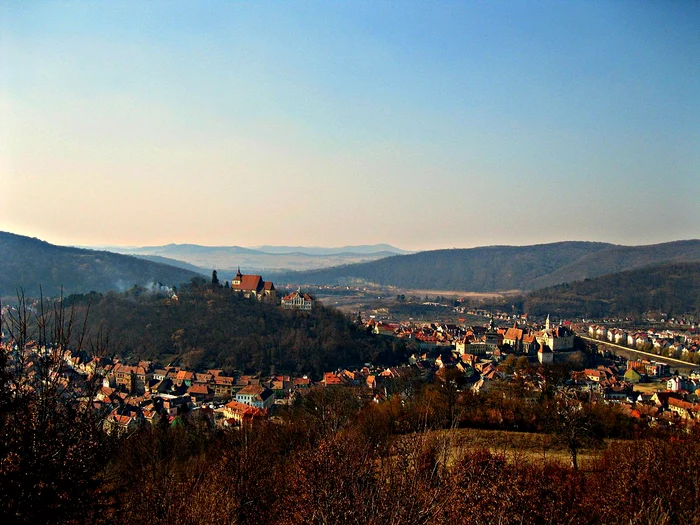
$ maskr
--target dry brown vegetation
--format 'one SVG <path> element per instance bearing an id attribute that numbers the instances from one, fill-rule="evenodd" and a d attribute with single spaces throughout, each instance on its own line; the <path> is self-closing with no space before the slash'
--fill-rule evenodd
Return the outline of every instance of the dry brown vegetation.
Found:
<path id="1" fill-rule="evenodd" d="M 536 458 L 534 451 L 543 438 L 483 431 L 460 433 L 470 440 L 468 446 L 454 446 L 453 440 L 460 432 L 418 432 L 396 438 L 386 434 L 371 405 L 342 422 L 337 432 L 311 414 L 297 413 L 283 424 L 266 424 L 221 434 L 191 427 L 154 429 L 130 438 L 107 470 L 110 492 L 116 495 L 116 503 L 107 509 L 108 521 L 170 523 L 361 523 L 380 524 L 603 523 L 698 523 L 698 497 L 700 486 L 698 437 L 689 436 L 681 443 L 652 438 L 635 441 L 616 441 L 590 461 L 588 469 L 576 471 L 558 459 Z M 479 445 L 501 441 L 502 451 L 493 451 Z M 528 458 L 518 454 L 524 450 L 533 452 Z"/>
<path id="2" fill-rule="evenodd" d="M 374 403 L 365 401 L 349 388 L 315 389 L 275 420 L 233 430 L 218 430 L 207 417 L 185 417 L 183 425 L 171 426 L 166 420 L 114 442 L 101 441 L 104 458 L 94 458 L 93 468 L 84 468 L 76 445 L 74 459 L 62 463 L 60 473 L 55 469 L 44 470 L 47 459 L 31 466 L 33 474 L 18 480 L 13 470 L 12 451 L 5 450 L 0 477 L 3 498 L 0 510 L 5 522 L 117 523 L 188 524 L 192 523 L 351 524 L 415 524 L 568 523 L 585 524 L 700 523 L 700 433 L 688 433 L 614 441 L 591 454 L 578 470 L 567 464 L 568 450 L 544 434 L 488 430 L 435 428 L 426 409 L 435 405 L 434 392 L 429 400 L 421 392 L 405 402 Z M 55 500 L 46 508 L 39 493 L 22 484 L 23 479 L 49 486 L 58 482 L 81 488 L 76 500 Z M 62 420 L 50 435 L 56 449 L 72 439 L 70 421 Z M 29 438 L 34 432 L 10 426 L 13 407 L 2 404 L 5 438 L 17 432 Z M 32 494 L 34 505 L 19 504 L 27 494 Z"/>
<path id="3" fill-rule="evenodd" d="M 544 433 L 534 433 L 511 431 L 468 428 L 458 428 L 454 429 L 433 431 L 437 440 L 447 440 L 451 450 L 450 461 L 480 450 L 486 450 L 492 454 L 504 457 L 510 464 L 518 464 L 526 462 L 541 466 L 551 462 L 566 465 L 570 465 L 570 455 L 565 446 L 553 439 L 551 435 Z M 622 440 L 608 440 L 602 446 L 588 449 L 583 449 L 579 456 L 580 468 L 584 472 L 590 470 L 591 463 L 600 458 L 611 442 L 616 442 Z"/>

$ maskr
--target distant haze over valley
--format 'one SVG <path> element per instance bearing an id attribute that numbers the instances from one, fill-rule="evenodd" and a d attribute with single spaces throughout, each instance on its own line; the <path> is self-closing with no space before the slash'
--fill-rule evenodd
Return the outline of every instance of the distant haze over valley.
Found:
<path id="1" fill-rule="evenodd" d="M 34 238 L 0 232 L 0 295 L 12 297 L 21 286 L 31 295 L 36 295 L 41 284 L 45 294 L 56 295 L 63 285 L 65 293 L 84 293 L 90 291 L 122 290 L 136 285 L 145 286 L 161 283 L 167 286 L 177 285 L 198 276 L 208 279 L 216 268 L 221 281 L 230 280 L 238 266 L 243 273 L 261 274 L 277 286 L 371 284 L 405 289 L 468 292 L 530 291 L 601 276 L 671 264 L 700 262 L 700 240 L 676 241 L 646 246 L 622 246 L 605 243 L 572 241 L 528 246 L 493 246 L 465 249 L 439 250 L 409 253 L 389 245 L 350 246 L 334 248 L 284 246 L 248 248 L 236 246 L 202 246 L 191 244 L 171 244 L 162 246 L 135 248 L 111 248 L 124 253 L 57 246 Z M 689 282 L 699 266 L 683 267 L 684 279 Z M 300 271 L 281 271 L 295 265 L 303 269 L 316 264 L 316 269 Z M 644 278 L 634 273 L 635 287 Z M 662 266 L 654 275 L 664 275 Z"/>
<path id="2" fill-rule="evenodd" d="M 205 246 L 194 244 L 173 244 L 158 246 L 132 247 L 109 246 L 89 247 L 85 248 L 106 250 L 112 252 L 142 257 L 179 266 L 183 263 L 187 263 L 186 268 L 206 272 L 216 268 L 224 277 L 239 267 L 245 272 L 256 273 L 309 270 L 371 261 L 394 255 L 412 253 L 386 244 L 333 247 L 277 246 L 264 245 L 252 248 L 237 246 Z"/>

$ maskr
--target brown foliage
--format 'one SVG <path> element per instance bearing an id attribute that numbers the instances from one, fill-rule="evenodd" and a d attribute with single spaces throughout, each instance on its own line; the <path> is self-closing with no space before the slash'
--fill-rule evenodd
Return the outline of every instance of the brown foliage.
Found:
<path id="1" fill-rule="evenodd" d="M 614 443 L 603 454 L 589 483 L 590 493 L 596 496 L 595 508 L 598 518 L 608 523 L 673 523 L 700 524 L 700 436 L 697 432 L 685 435 L 682 443 L 656 439 L 648 439 Z"/>
<path id="2" fill-rule="evenodd" d="M 479 524 L 502 523 L 585 523 L 584 515 L 581 511 L 581 498 L 582 476 L 573 470 L 554 463 L 537 466 L 526 462 L 520 463 L 509 462 L 504 455 L 488 453 L 485 449 L 467 453 L 452 470 L 450 482 L 451 489 L 443 516 L 445 523 L 470 523 Z"/>

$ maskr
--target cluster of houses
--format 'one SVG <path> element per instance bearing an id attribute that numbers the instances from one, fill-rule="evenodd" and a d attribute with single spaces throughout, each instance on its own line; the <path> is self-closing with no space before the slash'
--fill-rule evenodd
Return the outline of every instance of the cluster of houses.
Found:
<path id="1" fill-rule="evenodd" d="M 219 426 L 235 426 L 245 422 L 267 417 L 275 402 L 289 402 L 301 390 L 310 388 L 312 384 L 310 378 L 281 375 L 262 378 L 257 375 L 228 375 L 219 369 L 212 369 L 201 372 L 195 372 L 176 366 L 155 369 L 150 362 L 140 362 L 134 366 L 117 362 L 105 364 L 100 373 L 103 378 L 102 387 L 94 400 L 95 408 L 106 414 L 105 429 L 109 432 L 116 429 L 120 432 L 128 432 L 146 422 L 155 423 L 165 417 L 171 423 L 181 417 L 205 416 Z"/>
<path id="2" fill-rule="evenodd" d="M 681 331 L 667 330 L 657 331 L 653 329 L 643 330 L 626 330 L 621 328 L 609 327 L 599 324 L 589 324 L 588 333 L 590 337 L 640 350 L 650 351 L 657 354 L 684 360 L 695 363 L 700 362 L 700 335 L 694 331 Z"/>
<path id="3" fill-rule="evenodd" d="M 633 383 L 626 380 L 626 375 L 614 365 L 604 366 L 601 365 L 596 368 L 588 368 L 581 371 L 575 371 L 571 373 L 571 385 L 581 391 L 586 391 L 594 394 L 606 401 L 626 401 L 633 396 Z"/>
<path id="4" fill-rule="evenodd" d="M 646 420 L 650 425 L 661 426 L 667 426 L 688 423 L 696 425 L 700 424 L 700 404 L 696 395 L 684 389 L 676 389 L 681 385 L 672 377 L 667 380 L 668 385 L 675 389 L 660 390 L 650 393 L 633 393 L 621 407 L 626 408 L 629 415 L 638 419 Z M 700 376 L 694 380 L 696 385 Z"/>
<path id="5" fill-rule="evenodd" d="M 145 362 L 132 366 L 115 363 L 106 369 L 105 384 L 94 400 L 95 408 L 106 414 L 105 427 L 107 431 L 128 432 L 145 423 L 156 423 L 165 419 L 172 425 L 181 417 L 206 417 L 212 423 L 224 427 L 234 427 L 254 420 L 268 417 L 276 405 L 289 403 L 312 388 L 353 387 L 362 389 L 367 397 L 380 404 L 401 389 L 405 379 L 444 380 L 451 369 L 461 373 L 463 388 L 481 394 L 517 378 L 529 392 L 537 393 L 544 388 L 546 380 L 538 371 L 529 367 L 508 371 L 493 358 L 481 357 L 470 354 L 442 354 L 438 351 L 411 355 L 408 363 L 397 367 L 379 368 L 367 365 L 355 370 L 345 369 L 324 373 L 320 381 L 314 382 L 307 377 L 276 376 L 268 377 L 241 375 L 236 377 L 226 376 L 219 370 L 209 370 L 203 373 L 190 372 L 177 367 L 154 370 L 143 392 L 128 393 L 116 386 L 116 378 L 127 367 L 135 374 L 148 369 Z M 667 365 L 650 361 L 628 361 L 626 370 L 615 365 L 601 366 L 572 372 L 567 386 L 606 402 L 617 403 L 633 417 L 647 420 L 651 425 L 672 425 L 685 421 L 700 422 L 700 406 L 694 393 L 700 385 L 700 373 L 686 377 L 670 374 Z M 639 373 L 652 374 L 666 382 L 667 390 L 649 394 L 641 394 L 633 389 Z M 218 395 L 212 386 L 218 382 L 231 385 Z M 115 387 L 107 386 L 113 380 Z"/>
<path id="6" fill-rule="evenodd" d="M 320 381 L 314 382 L 305 377 L 276 376 L 267 378 L 243 375 L 231 379 L 235 392 L 230 398 L 218 398 L 195 382 L 187 387 L 187 373 L 173 369 L 168 372 L 176 386 L 182 381 L 181 385 L 168 393 L 148 389 L 142 394 L 131 394 L 104 385 L 93 401 L 95 408 L 105 414 L 105 429 L 109 432 L 129 432 L 146 423 L 154 424 L 164 420 L 174 425 L 181 417 L 205 417 L 213 424 L 226 428 L 269 417 L 275 405 L 288 403 L 311 388 L 355 387 L 364 390 L 366 396 L 378 403 L 384 402 L 394 393 L 401 393 L 393 385 L 406 385 L 403 380 L 418 377 L 426 381 L 445 380 L 450 369 L 458 370 L 464 379 L 462 387 L 477 393 L 483 393 L 517 378 L 525 388 L 533 393 L 541 392 L 547 380 L 532 368 L 506 372 L 493 360 L 481 359 L 469 354 L 449 358 L 427 354 L 411 356 L 409 364 L 384 369 L 366 366 L 356 370 L 346 369 L 325 373 Z M 632 417 L 645 420 L 651 425 L 672 425 L 687 422 L 700 422 L 700 405 L 694 392 L 700 385 L 700 373 L 690 378 L 673 375 L 666 378 L 668 390 L 644 395 L 634 390 L 634 383 L 626 379 L 641 366 L 638 362 L 629 361 L 627 371 L 613 366 L 604 366 L 572 372 L 567 387 L 592 395 L 601 400 L 618 404 Z M 193 376 L 211 375 L 216 377 L 218 371 L 213 370 Z"/>
<path id="7" fill-rule="evenodd" d="M 548 316 L 543 326 L 537 328 L 519 327 L 517 321 L 509 328 L 497 328 L 492 317 L 488 327 L 474 326 L 467 328 L 452 324 L 428 324 L 417 326 L 411 323 L 389 323 L 371 319 L 365 324 L 375 334 L 399 338 L 407 341 L 421 350 L 443 349 L 452 348 L 457 355 L 491 356 L 498 359 L 506 353 L 536 356 L 541 364 L 552 364 L 555 360 L 555 355 L 559 354 L 559 359 L 567 360 L 574 349 L 574 335 L 569 322 L 558 325 L 552 325 Z"/>

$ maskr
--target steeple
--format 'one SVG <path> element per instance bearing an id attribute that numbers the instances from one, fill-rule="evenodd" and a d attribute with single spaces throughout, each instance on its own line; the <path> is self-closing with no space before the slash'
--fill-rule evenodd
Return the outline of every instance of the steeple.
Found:
<path id="1" fill-rule="evenodd" d="M 545 330 L 548 331 L 550 330 L 550 318 L 549 314 L 547 315 L 545 326 Z"/>

